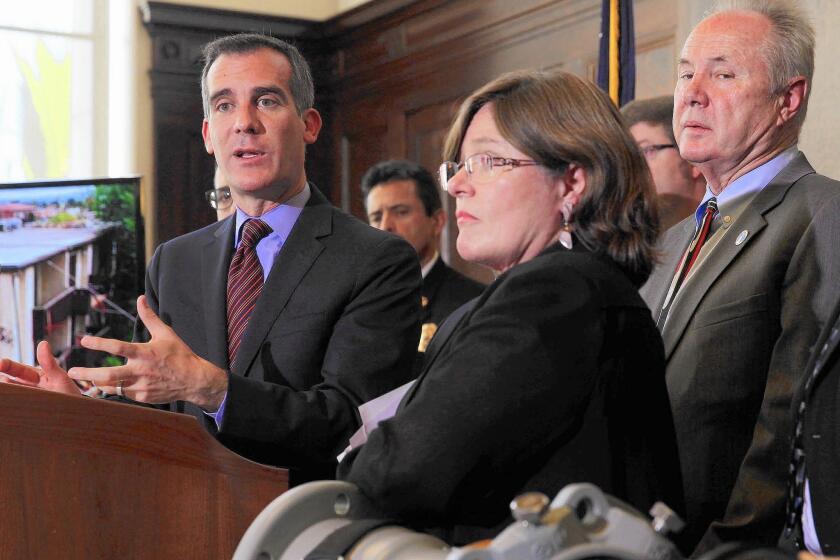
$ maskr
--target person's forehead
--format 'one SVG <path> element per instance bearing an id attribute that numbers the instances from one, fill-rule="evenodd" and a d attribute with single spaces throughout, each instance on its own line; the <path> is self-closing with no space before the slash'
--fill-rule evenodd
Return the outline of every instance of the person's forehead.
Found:
<path id="1" fill-rule="evenodd" d="M 495 111 L 492 103 L 488 103 L 477 112 L 471 121 L 466 131 L 461 147 L 459 157 L 463 159 L 480 153 L 503 154 L 507 157 L 526 157 L 501 134 L 495 120 Z"/>
<path id="2" fill-rule="evenodd" d="M 386 200 L 390 203 L 402 203 L 419 202 L 419 198 L 415 181 L 411 179 L 395 179 L 374 185 L 370 191 L 369 195 L 369 199 Z"/>
<path id="3" fill-rule="evenodd" d="M 219 89 L 238 85 L 242 85 L 243 81 L 263 84 L 267 79 L 274 85 L 286 86 L 291 75 L 291 65 L 287 57 L 278 51 L 265 47 L 261 47 L 252 51 L 244 52 L 225 53 L 219 56 L 210 66 L 207 76 L 208 84 L 211 88 Z"/>
<path id="4" fill-rule="evenodd" d="M 681 59 L 694 64 L 703 63 L 746 61 L 756 61 L 761 58 L 757 56 L 759 50 L 766 48 L 765 40 L 773 24 L 764 16 L 753 12 L 733 11 L 714 15 L 704 20 L 691 32 L 682 50 Z"/>
<path id="5" fill-rule="evenodd" d="M 501 141 L 501 139 L 495 121 L 495 111 L 492 103 L 487 103 L 477 111 L 471 120 L 466 130 L 463 141 L 484 142 L 492 143 Z"/>
<path id="6" fill-rule="evenodd" d="M 644 140 L 653 141 L 666 140 L 671 141 L 668 132 L 661 123 L 649 121 L 641 121 L 634 124 L 630 127 L 630 131 L 634 138 L 639 142 Z"/>

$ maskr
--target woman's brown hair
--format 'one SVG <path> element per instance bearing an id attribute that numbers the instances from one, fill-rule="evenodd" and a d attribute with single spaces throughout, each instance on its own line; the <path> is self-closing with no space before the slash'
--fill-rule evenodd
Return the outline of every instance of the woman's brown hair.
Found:
<path id="1" fill-rule="evenodd" d="M 570 219 L 577 240 L 592 251 L 608 256 L 639 286 L 648 278 L 654 263 L 658 224 L 652 180 L 642 154 L 623 123 L 621 115 L 606 95 L 593 84 L 566 72 L 519 71 L 503 75 L 479 89 L 463 102 L 445 141 L 443 160 L 454 161 L 473 154 L 460 154 L 462 142 L 472 119 L 482 106 L 492 102 L 495 122 L 502 136 L 520 151 L 554 173 L 563 173 L 572 161 L 586 170 L 586 188 Z"/>

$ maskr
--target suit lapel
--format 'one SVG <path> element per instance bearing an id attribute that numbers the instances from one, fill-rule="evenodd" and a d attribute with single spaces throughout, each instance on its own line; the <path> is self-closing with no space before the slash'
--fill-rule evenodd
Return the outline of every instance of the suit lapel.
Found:
<path id="1" fill-rule="evenodd" d="M 450 314 L 433 338 L 424 357 L 422 372 L 401 401 L 398 409 L 401 408 L 410 401 L 417 389 L 421 383 L 422 379 L 430 369 L 440 352 L 447 344 L 452 335 L 463 320 L 475 307 L 481 295 L 465 303 Z"/>
<path id="2" fill-rule="evenodd" d="M 831 335 L 835 328 L 840 328 L 840 299 L 834 309 L 835 310 L 813 348 L 814 348 L 806 372 L 804 379 L 804 401 L 809 400 L 815 388 L 818 384 L 817 381 L 823 376 L 826 371 L 830 371 L 832 368 L 826 368 L 826 363 L 840 345 L 840 337 L 832 337 Z M 813 380 L 809 382 L 808 381 L 813 375 Z"/>
<path id="3" fill-rule="evenodd" d="M 666 232 L 660 244 L 660 250 L 662 254 L 660 262 L 646 284 L 640 289 L 640 293 L 652 312 L 655 322 L 659 316 L 667 294 L 673 279 L 676 268 L 682 255 L 693 237 L 695 222 L 693 215 L 675 225 Z"/>
<path id="4" fill-rule="evenodd" d="M 313 186 L 309 201 L 299 217 L 288 238 L 277 256 L 250 318 L 237 355 L 240 359 L 232 369 L 232 373 L 246 376 L 259 349 L 271 328 L 286 306 L 289 299 L 324 248 L 319 238 L 330 234 L 332 230 L 332 209 L 328 201 Z"/>
<path id="5" fill-rule="evenodd" d="M 202 296 L 207 349 L 207 360 L 226 370 L 228 366 L 227 344 L 226 295 L 228 270 L 233 251 L 235 219 L 230 217 L 216 230 L 214 236 L 203 248 L 201 263 L 201 277 L 204 281 L 198 283 L 202 286 Z"/>
<path id="6" fill-rule="evenodd" d="M 767 225 L 764 215 L 781 202 L 792 185 L 804 175 L 814 172 L 803 155 L 799 153 L 766 187 L 759 192 L 730 228 L 725 230 L 721 239 L 700 265 L 700 270 L 689 278 L 678 293 L 669 313 L 663 332 L 666 360 L 669 359 L 701 301 L 709 289 L 736 258 L 747 251 L 759 234 Z M 747 238 L 740 244 L 734 243 L 740 232 L 745 230 L 749 232 Z"/>
<path id="7" fill-rule="evenodd" d="M 445 276 L 446 270 L 446 266 L 442 259 L 438 256 L 438 260 L 423 280 L 422 289 L 422 294 L 432 301 Z"/>

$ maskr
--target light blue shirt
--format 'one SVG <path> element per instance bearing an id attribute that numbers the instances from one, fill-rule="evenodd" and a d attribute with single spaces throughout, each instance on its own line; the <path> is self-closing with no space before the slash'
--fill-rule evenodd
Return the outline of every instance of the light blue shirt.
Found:
<path id="1" fill-rule="evenodd" d="M 744 202 L 765 188 L 776 175 L 791 162 L 798 152 L 798 148 L 794 145 L 767 162 L 743 175 L 725 187 L 721 193 L 716 196 L 719 212 L 718 216 L 723 216 L 732 213 L 733 209 L 743 208 Z M 707 185 L 705 194 L 695 213 L 696 222 L 699 229 L 705 210 L 706 201 L 715 196 L 712 192 L 709 185 Z"/>
<path id="2" fill-rule="evenodd" d="M 710 236 L 699 253 L 698 259 L 689 273 L 689 279 L 701 267 L 706 255 L 710 254 L 721 237 L 714 234 L 719 230 L 724 218 L 728 221 L 736 219 L 755 195 L 766 187 L 770 182 L 798 154 L 798 148 L 794 146 L 782 152 L 777 156 L 745 174 L 729 184 L 716 197 L 718 213 L 711 225 Z M 696 227 L 695 234 L 699 230 L 705 213 L 707 201 L 715 195 L 707 184 L 705 195 L 695 212 Z M 676 291 L 678 276 L 675 273 L 663 304 L 663 310 L 672 299 L 678 297 L 682 289 Z"/>
<path id="3" fill-rule="evenodd" d="M 236 230 L 234 242 L 234 251 L 239 245 L 242 229 L 248 219 L 257 218 L 265 222 L 273 231 L 256 244 L 256 253 L 263 270 L 263 281 L 267 279 L 273 265 L 274 260 L 288 237 L 310 196 L 311 192 L 307 183 L 302 191 L 284 203 L 264 214 L 256 217 L 250 216 L 240 209 L 236 208 L 235 224 Z"/>
<path id="4" fill-rule="evenodd" d="M 812 512 L 809 482 L 806 477 L 804 489 L 804 501 L 802 515 L 802 527 L 804 544 L 807 550 L 812 553 L 818 555 L 822 555 L 820 543 L 816 531 Z"/>
<path id="5" fill-rule="evenodd" d="M 311 195 L 310 185 L 307 183 L 302 191 L 285 202 L 266 213 L 257 217 L 250 216 L 237 207 L 235 221 L 236 231 L 234 241 L 234 250 L 238 247 L 243 226 L 246 220 L 253 218 L 258 218 L 265 222 L 273 231 L 256 244 L 256 253 L 263 270 L 263 280 L 266 281 L 273 265 L 275 258 L 279 253 L 303 210 Z M 218 429 L 220 428 L 224 415 L 227 394 L 226 393 L 216 413 L 206 412 L 204 413 L 213 418 Z"/>

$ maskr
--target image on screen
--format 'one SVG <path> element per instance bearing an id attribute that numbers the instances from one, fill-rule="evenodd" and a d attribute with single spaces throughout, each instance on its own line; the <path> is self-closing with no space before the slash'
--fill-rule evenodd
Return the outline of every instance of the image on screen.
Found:
<path id="1" fill-rule="evenodd" d="M 93 334 L 127 340 L 131 338 L 136 299 L 142 289 L 143 253 L 142 225 L 139 210 L 139 177 L 0 184 L 0 355 L 33 365 L 35 346 L 39 340 L 49 340 L 55 353 L 65 365 L 101 365 L 106 358 L 82 350 L 77 341 L 84 335 Z"/>

